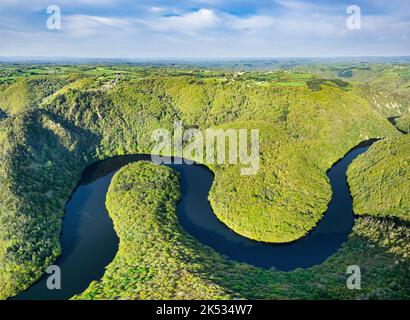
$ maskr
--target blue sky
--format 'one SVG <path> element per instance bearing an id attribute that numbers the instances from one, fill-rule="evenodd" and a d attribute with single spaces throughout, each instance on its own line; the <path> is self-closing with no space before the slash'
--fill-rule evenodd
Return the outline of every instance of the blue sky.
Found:
<path id="1" fill-rule="evenodd" d="M 410 55 L 410 2 L 406 0 L 362 0 L 358 1 L 330 0 L 311 1 L 307 0 L 194 0 L 188 1 L 166 0 L 147 1 L 117 0 L 0 0 L 0 56 L 47 56 L 129 58 L 237 58 L 260 57 L 301 57 Z M 61 7 L 62 19 L 61 30 L 48 30 L 46 26 L 48 15 L 46 10 L 49 5 L 57 5 Z M 361 10 L 361 29 L 349 30 L 346 25 L 349 14 L 345 11 L 349 5 L 358 5 Z"/>

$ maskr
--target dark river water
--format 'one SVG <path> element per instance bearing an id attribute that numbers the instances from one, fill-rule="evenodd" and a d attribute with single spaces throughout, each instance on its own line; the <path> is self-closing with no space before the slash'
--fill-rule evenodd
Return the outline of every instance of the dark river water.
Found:
<path id="1" fill-rule="evenodd" d="M 297 268 L 306 268 L 321 263 L 337 251 L 346 240 L 352 229 L 354 218 L 352 208 L 352 201 L 346 179 L 346 170 L 353 160 L 368 149 L 372 142 L 368 141 L 353 149 L 332 167 L 327 174 L 331 182 L 333 193 L 327 212 L 314 229 L 305 237 L 289 244 L 273 244 L 257 242 L 240 236 L 221 223 L 214 214 L 207 199 L 213 180 L 213 175 L 205 166 L 195 165 L 169 165 L 181 174 L 181 192 L 182 198 L 177 208 L 179 220 L 184 229 L 200 241 L 232 259 L 265 268 L 273 267 L 279 270 L 288 271 Z M 98 280 L 103 276 L 106 266 L 115 258 L 119 241 L 105 207 L 105 198 L 112 178 L 119 169 L 129 163 L 152 158 L 148 155 L 130 155 L 114 158 L 93 164 L 84 171 L 81 181 L 66 206 L 61 240 L 62 248 L 62 255 L 56 263 L 61 269 L 61 290 L 49 290 L 46 285 L 47 274 L 27 290 L 13 299 L 67 299 L 85 290 L 93 280 Z"/>

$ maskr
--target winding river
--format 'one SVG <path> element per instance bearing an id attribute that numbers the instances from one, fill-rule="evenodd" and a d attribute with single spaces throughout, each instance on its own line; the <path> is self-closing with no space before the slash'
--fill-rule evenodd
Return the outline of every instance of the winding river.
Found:
<path id="1" fill-rule="evenodd" d="M 359 155 L 365 152 L 374 141 L 366 141 L 349 152 L 329 170 L 327 174 L 330 180 L 333 192 L 327 211 L 316 227 L 305 237 L 294 242 L 286 244 L 270 244 L 255 241 L 239 236 L 216 218 L 208 201 L 208 194 L 213 181 L 213 175 L 206 167 L 199 165 L 168 165 L 181 174 L 181 200 L 177 207 L 179 221 L 185 230 L 203 243 L 232 259 L 265 268 L 274 268 L 285 271 L 313 266 L 321 263 L 337 251 L 347 239 L 353 225 L 354 219 L 352 208 L 352 201 L 346 179 L 346 171 L 350 163 Z M 115 258 L 119 241 L 105 207 L 105 198 L 112 178 L 119 169 L 128 163 L 151 159 L 150 155 L 130 155 L 117 157 L 93 164 L 84 171 L 80 182 L 66 206 L 61 240 L 62 248 L 62 255 L 56 263 L 61 269 L 62 290 L 48 290 L 46 284 L 47 274 L 27 290 L 18 295 L 13 299 L 31 299 L 40 300 L 67 299 L 85 290 L 93 280 L 98 280 L 103 276 L 106 266 Z"/>

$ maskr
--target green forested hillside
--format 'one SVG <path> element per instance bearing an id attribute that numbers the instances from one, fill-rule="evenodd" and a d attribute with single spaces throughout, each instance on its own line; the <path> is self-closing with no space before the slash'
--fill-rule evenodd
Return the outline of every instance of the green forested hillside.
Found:
<path id="1" fill-rule="evenodd" d="M 300 269 L 290 272 L 282 272 L 257 268 L 225 259 L 208 247 L 201 244 L 180 227 L 176 213 L 176 204 L 179 198 L 179 184 L 177 175 L 168 168 L 160 167 L 148 162 L 140 162 L 123 167 L 114 177 L 107 196 L 107 208 L 120 238 L 120 247 L 117 255 L 110 265 L 101 281 L 94 281 L 86 291 L 74 299 L 225 299 L 229 298 L 264 299 L 395 299 L 409 298 L 410 293 L 407 284 L 407 273 L 410 265 L 406 253 L 409 249 L 409 229 L 395 222 L 377 220 L 373 218 L 361 218 L 357 220 L 352 234 L 339 252 L 321 265 L 305 270 Z M 347 290 L 346 285 L 346 267 L 358 263 L 363 269 L 363 284 L 361 290 Z M 389 242 L 385 241 L 385 233 L 389 233 Z"/>
<path id="2" fill-rule="evenodd" d="M 355 160 L 349 169 L 348 175 L 349 179 L 349 183 L 354 200 L 354 210 L 356 214 L 363 215 L 371 215 L 383 217 L 397 217 L 406 221 L 410 221 L 410 136 L 404 135 L 400 137 L 379 142 L 372 147 L 369 152 Z"/>
<path id="3" fill-rule="evenodd" d="M 78 128 L 63 127 L 59 121 L 52 115 L 38 111 L 30 111 L 17 117 L 8 119 L 0 127 L 0 144 L 2 151 L 0 158 L 2 165 L 0 171 L 0 222 L 1 228 L 0 237 L 0 280 L 2 284 L 0 291 L 0 297 L 3 298 L 15 293 L 30 284 L 44 272 L 44 267 L 53 262 L 60 253 L 59 237 L 61 232 L 61 222 L 64 204 L 80 177 L 82 168 L 88 163 L 87 156 L 90 152 L 90 147 L 95 139 L 92 134 Z"/>
<path id="4" fill-rule="evenodd" d="M 82 128 L 87 128 L 102 137 L 98 152 L 105 155 L 111 155 L 135 152 L 150 152 L 152 145 L 151 139 L 152 131 L 157 128 L 172 128 L 174 119 L 180 119 L 185 127 L 213 128 L 217 126 L 248 129 L 257 128 L 261 131 L 262 153 L 260 173 L 251 177 L 240 176 L 239 166 L 210 166 L 216 176 L 215 183 L 210 195 L 215 212 L 220 219 L 237 232 L 257 240 L 280 242 L 292 241 L 306 234 L 320 218 L 330 198 L 330 190 L 325 173 L 345 152 L 363 140 L 397 134 L 389 123 L 370 108 L 363 99 L 337 87 L 324 86 L 318 91 L 313 91 L 307 87 L 277 86 L 275 82 L 229 81 L 224 78 L 198 79 L 194 77 L 181 76 L 172 78 L 145 78 L 121 82 L 108 91 L 82 90 L 71 90 L 59 96 L 46 108 Z M 270 201 L 275 197 L 275 205 Z"/>
<path id="5" fill-rule="evenodd" d="M 4 83 L 0 93 L 0 107 L 10 115 L 0 123 L 0 144 L 3 151 L 0 155 L 0 259 L 0 298 L 11 296 L 29 286 L 60 253 L 59 238 L 64 205 L 85 167 L 97 160 L 128 153 L 149 153 L 153 145 L 151 138 L 152 130 L 160 128 L 172 128 L 174 120 L 181 120 L 186 128 L 239 127 L 260 129 L 261 149 L 261 164 L 257 176 L 241 176 L 235 166 L 209 166 L 215 172 L 215 181 L 210 194 L 210 199 L 215 212 L 220 219 L 237 232 L 254 239 L 275 242 L 284 242 L 294 240 L 304 235 L 314 226 L 325 210 L 332 193 L 325 172 L 350 149 L 363 140 L 379 137 L 395 137 L 400 133 L 355 89 L 355 85 L 323 80 L 312 84 L 310 75 L 275 73 L 266 74 L 167 70 L 124 67 L 112 68 L 76 68 L 53 70 L 58 74 L 47 76 L 47 82 L 33 85 L 21 95 L 13 95 L 12 86 L 24 86 L 39 79 L 16 78 Z M 378 235 L 364 228 L 360 232 L 371 232 L 371 237 Z M 39 91 L 31 95 L 30 90 Z"/>
<path id="6" fill-rule="evenodd" d="M 141 162 L 124 167 L 114 178 L 110 187 L 106 202 L 107 208 L 112 214 L 115 229 L 120 238 L 120 247 L 115 260 L 108 268 L 103 281 L 103 285 L 96 282 L 92 283 L 88 292 L 84 293 L 84 297 L 91 298 L 114 298 L 122 297 L 144 299 L 200 299 L 224 297 L 228 296 L 224 288 L 198 276 L 198 269 L 203 267 L 199 264 L 193 264 L 191 260 L 193 254 L 189 248 L 181 248 L 182 235 L 175 213 L 175 208 L 180 196 L 178 176 L 169 168 L 154 165 L 148 162 Z M 214 253 L 208 260 L 215 260 L 218 256 Z M 193 238 L 188 238 L 189 244 L 194 242 Z"/>
<path id="7" fill-rule="evenodd" d="M 43 99 L 72 81 L 71 77 L 56 77 L 35 76 L 28 78 L 20 78 L 11 82 L 0 83 L 0 108 L 3 112 L 7 112 L 9 114 L 15 114 L 29 108 L 37 107 L 43 100 Z"/>
<path id="8" fill-rule="evenodd" d="M 374 63 L 358 62 L 354 63 L 350 62 L 341 62 L 337 64 L 333 63 L 323 64 L 313 64 L 309 66 L 297 66 L 294 69 L 321 75 L 322 76 L 328 78 L 337 78 L 352 82 L 367 84 L 377 89 L 383 89 L 388 94 L 395 94 L 409 98 L 410 66 L 404 62 L 398 63 Z"/>
<path id="9" fill-rule="evenodd" d="M 372 86 L 368 84 L 362 85 L 361 84 L 356 87 L 357 94 L 362 96 L 364 99 L 368 100 L 371 107 L 382 115 L 387 118 L 396 116 L 400 116 L 410 114 L 410 94 L 407 95 L 395 93 L 394 91 L 389 91 L 385 89 Z"/>
<path id="10" fill-rule="evenodd" d="M 405 115 L 410 113 L 410 66 L 406 63 L 367 63 L 363 62 L 347 63 L 346 62 L 337 64 L 333 63 L 325 64 L 316 64 L 305 66 L 296 66 L 294 70 L 308 72 L 319 75 L 326 78 L 335 78 L 354 83 L 353 90 L 369 102 L 372 108 L 387 118 L 389 117 Z"/>
<path id="11" fill-rule="evenodd" d="M 410 133 L 410 113 L 403 116 L 396 120 L 396 126 L 402 131 L 408 133 Z"/>

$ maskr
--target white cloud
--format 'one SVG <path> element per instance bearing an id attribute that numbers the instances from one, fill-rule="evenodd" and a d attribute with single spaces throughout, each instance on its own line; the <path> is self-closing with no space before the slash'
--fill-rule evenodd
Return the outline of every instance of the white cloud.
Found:
<path id="1" fill-rule="evenodd" d="M 217 27 L 221 22 L 220 18 L 216 15 L 214 11 L 207 9 L 200 9 L 200 10 L 180 15 L 150 19 L 142 19 L 136 20 L 141 24 L 150 29 L 159 32 L 173 32 L 182 33 L 188 35 L 195 35 L 203 30 Z"/>
<path id="2" fill-rule="evenodd" d="M 274 25 L 275 19 L 269 16 L 256 15 L 245 17 L 240 17 L 222 12 L 217 12 L 203 8 L 196 11 L 182 14 L 177 14 L 172 16 L 152 17 L 144 17 L 146 18 L 135 20 L 148 29 L 163 33 L 180 33 L 191 36 L 200 34 L 205 36 L 207 31 L 217 32 L 218 34 L 235 31 L 236 32 L 247 32 L 258 31 L 270 28 Z"/>
<path id="3" fill-rule="evenodd" d="M 232 27 L 234 29 L 249 31 L 256 31 L 262 29 L 270 28 L 274 26 L 275 20 L 275 19 L 269 16 L 254 16 L 242 18 L 240 18 L 233 16 L 229 16 L 228 21 L 228 26 Z"/>
<path id="4" fill-rule="evenodd" d="M 158 7 L 153 6 L 149 7 L 148 6 L 147 10 L 149 13 L 158 14 L 164 13 L 168 11 L 168 9 L 162 7 Z"/>
<path id="5" fill-rule="evenodd" d="M 107 32 L 118 31 L 130 31 L 132 28 L 132 23 L 126 19 L 113 18 L 109 17 L 94 16 L 90 15 L 69 15 L 67 16 L 63 16 L 62 27 L 62 31 L 67 34 L 71 36 L 89 36 L 97 34 L 106 34 Z"/>

